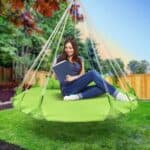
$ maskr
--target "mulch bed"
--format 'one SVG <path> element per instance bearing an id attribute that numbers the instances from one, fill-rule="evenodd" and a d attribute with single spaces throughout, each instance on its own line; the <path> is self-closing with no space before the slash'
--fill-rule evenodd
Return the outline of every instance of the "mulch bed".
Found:
<path id="1" fill-rule="evenodd" d="M 25 149 L 20 147 L 20 146 L 9 143 L 8 143 L 4 141 L 0 140 L 0 150 L 25 150 Z"/>
<path id="2" fill-rule="evenodd" d="M 6 89 L 0 88 L 0 110 L 10 108 L 12 108 L 12 104 L 10 102 L 11 98 L 15 93 L 14 89 L 12 88 L 8 88 Z"/>
<path id="3" fill-rule="evenodd" d="M 13 82 L 9 82 L 5 83 L 0 83 L 0 110 L 10 108 L 13 106 L 11 105 L 13 104 L 9 103 L 11 99 L 11 97 L 15 94 L 15 90 L 14 90 L 17 85 L 17 83 Z"/>
<path id="4" fill-rule="evenodd" d="M 14 94 L 15 93 L 13 88 L 4 88 L 6 89 L 0 88 L 0 101 L 3 102 L 9 101 L 10 99 Z"/>
<path id="5" fill-rule="evenodd" d="M 10 108 L 12 107 L 12 104 L 10 103 L 9 102 L 11 98 L 15 93 L 14 88 L 15 87 L 17 87 L 15 86 L 17 85 L 13 86 L 13 84 L 7 84 L 9 85 L 3 84 L 5 85 L 0 85 L 0 102 L 1 102 L 0 106 L 0 110 Z M 2 140 L 0 140 L 0 150 L 25 150 L 25 149 L 20 147 L 20 146 L 14 144 L 8 143 Z"/>
<path id="6" fill-rule="evenodd" d="M 0 83 L 0 102 L 3 102 L 10 101 L 10 99 L 15 93 L 14 88 L 17 87 L 17 83 L 15 82 L 9 82 L 3 83 L 4 82 Z"/>
<path id="7" fill-rule="evenodd" d="M 15 87 L 16 89 L 19 84 L 16 82 L 7 82 L 5 83 L 0 83 L 0 110 L 5 109 L 12 108 L 12 104 L 10 103 L 9 103 L 11 99 L 15 93 Z M 33 86 L 26 84 L 23 86 L 23 89 L 28 88 L 26 87 L 30 88 Z"/>
<path id="8" fill-rule="evenodd" d="M 9 104 L 0 104 L 0 110 L 8 109 L 13 107 L 12 103 L 7 103 Z"/>

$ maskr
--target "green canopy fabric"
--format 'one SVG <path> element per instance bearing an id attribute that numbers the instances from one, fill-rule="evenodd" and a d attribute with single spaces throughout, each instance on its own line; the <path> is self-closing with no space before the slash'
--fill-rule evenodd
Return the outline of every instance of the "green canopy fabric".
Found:
<path id="1" fill-rule="evenodd" d="M 55 90 L 51 89 L 51 90 L 47 89 L 46 93 L 44 96 L 42 103 L 41 102 L 41 98 L 39 94 L 41 93 L 42 88 L 38 87 L 34 87 L 34 88 L 29 89 L 23 98 L 23 96 L 24 92 L 21 93 L 17 95 L 13 98 L 13 105 L 24 113 L 29 114 L 34 118 L 39 119 L 45 119 L 49 121 L 71 122 L 79 122 L 98 121 L 102 121 L 109 117 L 117 117 L 121 114 L 125 114 L 133 110 L 137 107 L 137 101 L 127 102 L 123 102 L 116 100 L 112 97 L 110 97 L 110 102 L 108 99 L 107 95 L 105 95 L 93 98 L 73 101 L 63 101 L 63 97 L 61 95 L 60 90 L 56 89 Z"/>

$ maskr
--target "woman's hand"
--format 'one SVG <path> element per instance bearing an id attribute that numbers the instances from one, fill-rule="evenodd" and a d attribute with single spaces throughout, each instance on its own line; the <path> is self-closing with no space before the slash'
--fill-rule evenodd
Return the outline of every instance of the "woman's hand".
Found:
<path id="1" fill-rule="evenodd" d="M 76 79 L 76 77 L 75 76 L 67 75 L 66 76 L 66 81 L 69 81 L 70 82 Z"/>
<path id="2" fill-rule="evenodd" d="M 79 78 L 84 74 L 80 74 L 75 76 L 67 75 L 66 76 L 66 80 L 64 81 L 69 81 L 70 82 Z"/>

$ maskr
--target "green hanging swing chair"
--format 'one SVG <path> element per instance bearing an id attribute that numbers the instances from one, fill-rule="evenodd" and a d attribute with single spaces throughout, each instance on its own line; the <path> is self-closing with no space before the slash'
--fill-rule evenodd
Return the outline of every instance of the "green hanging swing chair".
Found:
<path id="1" fill-rule="evenodd" d="M 114 99 L 114 98 L 107 94 L 97 97 L 88 99 L 72 101 L 64 101 L 62 96 L 61 93 L 60 89 L 48 89 L 47 86 L 50 81 L 48 76 L 47 80 L 44 86 L 44 87 L 37 86 L 37 87 L 26 88 L 25 91 L 21 92 L 20 94 L 16 94 L 13 98 L 13 106 L 20 111 L 30 115 L 34 118 L 37 119 L 44 119 L 48 121 L 69 122 L 85 122 L 98 121 L 102 121 L 108 118 L 115 118 L 123 114 L 129 113 L 130 112 L 136 108 L 138 104 L 136 100 L 127 102 L 122 102 Z M 60 38 L 58 42 L 58 44 L 54 53 L 54 58 L 56 58 L 63 34 L 67 20 L 69 15 L 67 13 L 70 8 L 72 4 L 72 3 L 69 4 L 62 17 L 56 26 L 53 32 L 45 44 L 41 51 L 28 71 L 20 87 L 23 87 L 24 84 L 30 75 L 30 73 L 33 69 L 35 72 L 32 76 L 30 80 L 31 84 L 33 82 L 32 81 L 35 77 L 36 73 L 40 66 L 46 55 L 47 50 L 51 45 L 52 44 L 57 32 L 61 27 L 62 31 L 60 34 Z M 98 66 L 101 67 L 99 64 L 98 59 L 97 60 Z M 97 59 L 97 55 L 95 51 L 95 55 Z M 94 47 L 94 45 L 91 40 L 91 43 Z M 52 68 L 53 67 L 50 67 L 50 73 Z"/>
<path id="2" fill-rule="evenodd" d="M 45 119 L 48 121 L 72 122 L 81 122 L 98 121 L 102 121 L 110 117 L 113 118 L 123 114 L 129 113 L 129 112 L 134 110 L 137 106 L 137 101 L 126 102 L 122 102 L 114 99 L 111 95 L 109 100 L 106 94 L 103 95 L 98 97 L 83 100 L 71 101 L 63 101 L 63 98 L 61 94 L 60 90 L 56 89 L 55 90 L 51 89 L 51 90 L 47 89 L 46 94 L 45 94 L 41 105 L 41 98 L 38 93 L 42 90 L 40 87 L 35 87 L 30 89 L 29 89 L 23 98 L 23 96 L 24 92 L 14 97 L 13 104 L 15 108 L 17 108 L 23 112 L 27 114 L 30 114 L 33 118 L 38 119 Z"/>

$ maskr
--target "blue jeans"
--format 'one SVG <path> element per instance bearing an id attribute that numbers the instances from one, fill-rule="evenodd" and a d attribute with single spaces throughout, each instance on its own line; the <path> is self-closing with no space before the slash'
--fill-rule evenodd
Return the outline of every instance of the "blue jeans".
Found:
<path id="1" fill-rule="evenodd" d="M 81 98 L 89 98 L 101 95 L 107 92 L 114 97 L 116 96 L 118 92 L 117 89 L 110 84 L 102 78 L 100 74 L 96 70 L 93 70 L 89 71 L 77 79 L 73 81 L 66 83 L 68 84 L 61 85 L 62 94 L 65 96 L 68 95 L 75 94 L 79 94 Z M 88 84 L 94 81 L 96 85 L 88 86 Z M 104 82 L 107 87 L 108 91 L 105 89 Z"/>

